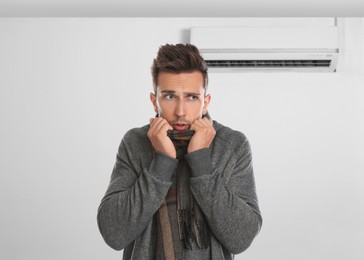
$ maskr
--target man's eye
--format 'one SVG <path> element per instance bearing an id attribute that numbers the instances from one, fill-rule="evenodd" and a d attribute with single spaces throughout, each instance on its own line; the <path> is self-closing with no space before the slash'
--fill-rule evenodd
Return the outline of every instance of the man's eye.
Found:
<path id="1" fill-rule="evenodd" d="M 188 96 L 188 99 L 192 101 L 197 100 L 198 100 L 198 97 L 196 96 L 190 95 L 192 96 Z"/>
<path id="2" fill-rule="evenodd" d="M 171 94 L 167 94 L 169 95 L 165 95 L 164 98 L 168 100 L 174 99 L 172 98 L 175 97 Z"/>

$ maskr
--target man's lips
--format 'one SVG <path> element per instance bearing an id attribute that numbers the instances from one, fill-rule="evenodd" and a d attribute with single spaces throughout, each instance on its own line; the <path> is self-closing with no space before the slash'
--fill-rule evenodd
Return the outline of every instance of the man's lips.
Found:
<path id="1" fill-rule="evenodd" d="M 187 124 L 175 124 L 172 126 L 174 130 L 181 131 L 188 130 L 190 126 Z"/>

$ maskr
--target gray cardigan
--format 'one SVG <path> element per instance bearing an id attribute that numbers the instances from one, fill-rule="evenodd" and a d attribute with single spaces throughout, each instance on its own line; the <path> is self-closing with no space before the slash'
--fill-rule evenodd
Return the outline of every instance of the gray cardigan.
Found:
<path id="1" fill-rule="evenodd" d="M 186 155 L 186 159 L 192 170 L 190 182 L 192 192 L 204 214 L 210 228 L 210 247 L 212 259 L 232 259 L 234 254 L 239 254 L 248 248 L 261 228 L 262 221 L 257 198 L 253 171 L 251 150 L 247 138 L 241 132 L 235 131 L 214 121 L 213 125 L 216 131 L 216 135 L 209 149 L 202 149 Z M 160 153 L 155 153 L 147 136 L 149 125 L 129 130 L 125 135 L 120 144 L 110 182 L 106 193 L 100 204 L 97 217 L 99 229 L 106 243 L 115 250 L 124 250 L 124 259 L 139 260 L 143 259 L 154 260 L 156 245 L 156 213 L 161 205 L 172 183 L 171 176 L 177 166 L 178 160 Z"/>

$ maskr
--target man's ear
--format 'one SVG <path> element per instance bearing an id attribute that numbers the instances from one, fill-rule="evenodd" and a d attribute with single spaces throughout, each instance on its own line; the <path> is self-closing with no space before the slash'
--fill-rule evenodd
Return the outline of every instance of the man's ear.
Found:
<path id="1" fill-rule="evenodd" d="M 150 95 L 150 99 L 153 105 L 154 109 L 154 110 L 158 115 L 158 110 L 156 96 L 155 94 L 151 92 Z"/>
<path id="2" fill-rule="evenodd" d="M 205 115 L 207 113 L 207 109 L 211 99 L 211 95 L 209 94 L 205 96 L 204 99 L 203 111 L 203 115 Z"/>

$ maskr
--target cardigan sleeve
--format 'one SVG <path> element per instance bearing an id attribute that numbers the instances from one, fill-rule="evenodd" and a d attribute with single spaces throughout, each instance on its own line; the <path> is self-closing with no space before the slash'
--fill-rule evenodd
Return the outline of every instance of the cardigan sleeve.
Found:
<path id="1" fill-rule="evenodd" d="M 138 172 L 134 164 L 138 163 L 140 154 L 136 154 L 131 147 L 136 136 L 127 133 L 124 137 L 119 147 L 109 185 L 99 207 L 97 215 L 98 226 L 101 234 L 108 245 L 116 250 L 122 250 L 140 235 L 161 205 L 171 185 L 171 175 L 177 166 L 178 160 L 160 153 L 155 153 L 148 169 L 145 169 Z"/>
<path id="2" fill-rule="evenodd" d="M 213 169 L 211 159 L 211 147 L 206 149 L 201 149 L 185 156 L 192 170 L 192 175 L 190 182 L 192 192 L 197 202 L 204 213 L 208 222 L 210 228 L 217 240 L 232 254 L 239 254 L 248 248 L 260 230 L 262 223 L 262 219 L 258 203 L 254 178 L 251 152 L 249 142 L 245 139 L 241 140 L 239 148 L 227 162 L 232 165 L 224 169 L 229 169 L 230 173 L 219 172 Z M 228 181 L 221 176 L 230 176 Z"/>

